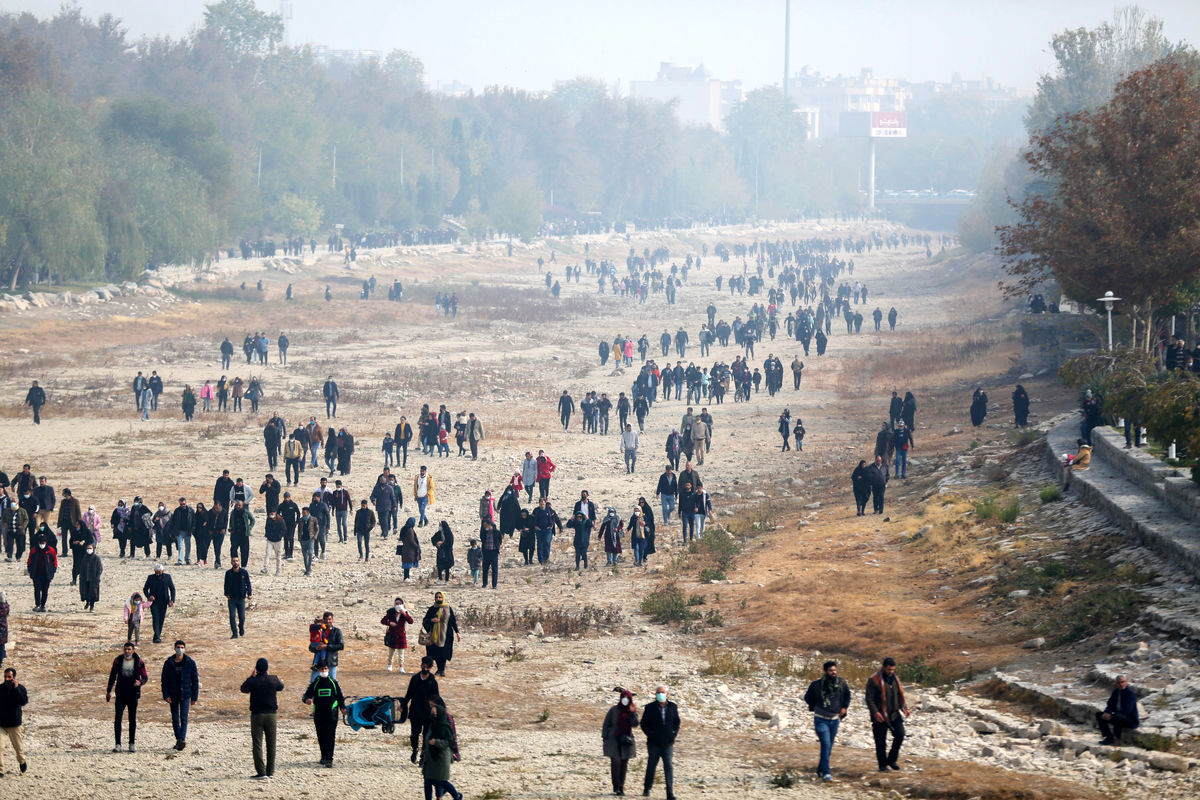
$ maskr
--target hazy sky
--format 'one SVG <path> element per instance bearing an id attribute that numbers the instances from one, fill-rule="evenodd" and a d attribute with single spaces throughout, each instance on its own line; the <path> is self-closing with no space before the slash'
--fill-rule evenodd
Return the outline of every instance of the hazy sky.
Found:
<path id="1" fill-rule="evenodd" d="M 784 0 L 507 0 L 336 0 L 291 0 L 290 43 L 312 42 L 340 49 L 408 50 L 422 59 L 431 82 L 459 81 L 478 90 L 491 83 L 546 90 L 559 80 L 587 74 L 627 88 L 629 79 L 653 79 L 660 61 L 706 65 L 715 78 L 742 80 L 745 89 L 782 81 Z M 826 74 L 853 73 L 868 65 L 879 75 L 914 80 L 947 79 L 956 71 L 966 78 L 992 77 L 1003 84 L 1031 88 L 1052 63 L 1047 44 L 1051 35 L 1068 27 L 1095 26 L 1119 4 L 1083 0 L 792 0 L 792 68 L 808 65 Z M 133 39 L 145 34 L 184 35 L 201 22 L 205 0 L 78 0 L 86 16 L 94 18 L 107 11 L 122 19 Z M 1167 37 L 1200 45 L 1200 3 L 1196 0 L 1141 0 L 1141 8 L 1164 20 Z M 61 0 L 0 0 L 0 11 L 54 15 Z M 279 11 L 279 0 L 257 0 L 261 10 Z"/>

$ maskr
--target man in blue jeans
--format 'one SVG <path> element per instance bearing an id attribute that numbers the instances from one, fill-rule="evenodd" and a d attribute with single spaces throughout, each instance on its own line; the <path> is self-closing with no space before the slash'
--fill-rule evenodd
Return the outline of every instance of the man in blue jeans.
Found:
<path id="1" fill-rule="evenodd" d="M 893 441 L 896 459 L 894 469 L 894 477 L 901 478 L 906 478 L 908 453 L 913 444 L 912 432 L 906 427 L 905 422 L 901 421 L 896 424 L 896 428 L 893 437 Z"/>
<path id="2" fill-rule="evenodd" d="M 186 643 L 179 639 L 175 644 L 175 654 L 164 661 L 161 675 L 162 699 L 171 706 L 172 725 L 176 741 L 174 748 L 181 751 L 185 748 L 190 705 L 197 703 L 199 683 L 197 666 L 192 658 L 186 654 Z"/>
<path id="3" fill-rule="evenodd" d="M 245 612 L 246 604 L 252 597 L 252 591 L 251 582 L 247 570 L 241 569 L 239 556 L 232 556 L 231 561 L 231 567 L 224 575 L 224 593 L 227 601 L 232 640 L 244 635 Z"/>
<path id="4" fill-rule="evenodd" d="M 811 683 L 804 697 L 805 702 L 814 715 L 814 727 L 820 746 L 818 773 L 824 781 L 831 781 L 830 756 L 833 744 L 837 734 L 840 722 L 846 715 L 851 697 L 849 687 L 845 680 L 837 676 L 837 662 L 830 660 L 823 664 L 823 677 Z"/>

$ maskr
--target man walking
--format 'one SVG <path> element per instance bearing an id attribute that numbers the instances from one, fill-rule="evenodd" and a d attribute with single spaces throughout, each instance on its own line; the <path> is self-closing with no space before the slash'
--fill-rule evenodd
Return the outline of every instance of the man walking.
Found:
<path id="1" fill-rule="evenodd" d="M 621 436 L 621 447 L 623 451 L 627 475 L 635 472 L 638 446 L 639 446 L 639 436 L 638 432 L 633 430 L 631 424 L 627 424 Z"/>
<path id="2" fill-rule="evenodd" d="M 320 751 L 320 762 L 323 767 L 332 768 L 337 725 L 338 725 L 339 710 L 345 703 L 342 691 L 335 678 L 331 676 L 330 666 L 321 665 L 319 671 L 314 673 L 315 680 L 309 685 L 303 696 L 303 703 L 313 706 L 313 718 Z"/>
<path id="3" fill-rule="evenodd" d="M 155 564 L 153 574 L 147 577 L 143 587 L 142 594 L 151 605 L 151 610 L 153 630 L 153 643 L 160 643 L 167 609 L 173 606 L 176 596 L 176 590 L 171 576 L 165 573 L 163 564 Z"/>
<path id="4" fill-rule="evenodd" d="M 482 423 L 473 412 L 468 415 L 466 432 L 473 460 L 477 460 L 478 456 L 478 443 L 484 439 L 484 429 Z"/>
<path id="5" fill-rule="evenodd" d="M 645 709 L 641 718 L 640 727 L 647 739 L 647 766 L 645 775 L 643 796 L 648 796 L 653 785 L 658 762 L 662 761 L 667 800 L 675 800 L 673 789 L 673 748 L 680 726 L 680 720 L 676 704 L 668 700 L 668 688 L 664 685 L 659 685 L 656 689 L 655 702 Z"/>
<path id="6" fill-rule="evenodd" d="M 231 556 L 231 569 L 226 571 L 224 578 L 224 594 L 227 600 L 232 640 L 244 635 L 245 612 L 246 604 L 252 597 L 252 587 L 248 571 L 241 569 L 239 556 Z M 244 685 L 242 691 L 247 691 Z"/>
<path id="7" fill-rule="evenodd" d="M 896 661 L 888 656 L 883 660 L 881 668 L 867 680 L 865 695 L 866 704 L 871 717 L 873 734 L 879 771 L 900 770 L 896 760 L 905 737 L 904 718 L 910 716 L 905 701 L 903 688 L 896 674 Z M 887 735 L 890 731 L 893 738 L 891 749 L 887 750 Z"/>
<path id="8" fill-rule="evenodd" d="M 413 495 L 416 499 L 419 512 L 419 519 L 418 526 L 424 526 L 428 524 L 426 513 L 427 507 L 435 502 L 434 487 L 434 480 L 431 474 L 428 474 L 426 465 L 422 465 L 419 469 L 419 474 L 414 477 Z"/>
<path id="9" fill-rule="evenodd" d="M 197 666 L 192 658 L 185 653 L 186 645 L 183 640 L 176 640 L 174 655 L 164 661 L 161 676 L 162 698 L 171 706 L 172 726 L 176 741 L 174 747 L 178 751 L 185 749 L 190 705 L 198 702 L 199 683 Z"/>
<path id="10" fill-rule="evenodd" d="M 40 426 L 40 409 L 46 402 L 46 395 L 44 389 L 40 387 L 37 380 L 34 380 L 30 388 L 27 393 L 24 403 L 32 408 L 33 414 L 33 421 Z"/>
<path id="11" fill-rule="evenodd" d="M 259 658 L 252 673 L 241 686 L 241 692 L 250 695 L 249 702 L 251 717 L 251 729 L 255 772 L 254 779 L 263 779 L 273 777 L 275 765 L 278 701 L 277 694 L 286 688 L 277 676 L 268 673 L 269 662 L 264 658 Z"/>
<path id="12" fill-rule="evenodd" d="M 823 664 L 823 677 L 811 683 L 804 697 L 805 702 L 814 715 L 814 727 L 820 746 L 820 753 L 817 771 L 823 781 L 831 781 L 830 758 L 832 747 L 837 734 L 840 722 L 846 716 L 851 698 L 850 690 L 846 681 L 837 675 L 837 662 L 830 660 Z"/>
<path id="13" fill-rule="evenodd" d="M 318 678 L 318 669 L 325 668 L 330 670 L 331 677 L 336 680 L 339 655 L 344 648 L 344 636 L 341 630 L 333 625 L 334 616 L 332 612 L 326 611 L 322 616 L 323 637 L 325 641 L 319 644 L 314 643 L 310 644 L 310 652 L 322 652 L 326 655 L 322 664 L 313 664 L 310 683 Z"/>
<path id="14" fill-rule="evenodd" d="M 334 381 L 331 374 L 323 385 L 323 395 L 326 404 L 327 418 L 336 418 L 337 403 L 339 397 L 339 393 L 337 385 Z"/>
<path id="15" fill-rule="evenodd" d="M 882 514 L 884 510 L 885 491 L 889 476 L 888 469 L 881 456 L 877 455 L 874 463 L 866 467 L 866 477 L 872 493 L 873 509 L 874 514 Z"/>
<path id="16" fill-rule="evenodd" d="M 285 529 L 282 517 L 277 510 L 269 513 L 264 528 L 264 536 L 265 544 L 262 574 L 267 574 L 270 563 L 273 557 L 275 568 L 275 575 L 280 575 L 283 544 Z"/>
<path id="17" fill-rule="evenodd" d="M 655 494 L 660 498 L 662 510 L 662 520 L 664 524 L 668 521 L 671 513 L 676 507 L 676 497 L 679 489 L 677 479 L 669 463 L 659 479 Z"/>
<path id="18" fill-rule="evenodd" d="M 0 730 L 12 745 L 21 773 L 27 772 L 27 763 L 24 755 L 22 730 L 23 708 L 28 702 L 27 690 L 17 681 L 15 668 L 9 667 L 4 670 L 3 682 L 0 686 Z M 0 740 L 0 776 L 3 776 L 3 742 Z"/>

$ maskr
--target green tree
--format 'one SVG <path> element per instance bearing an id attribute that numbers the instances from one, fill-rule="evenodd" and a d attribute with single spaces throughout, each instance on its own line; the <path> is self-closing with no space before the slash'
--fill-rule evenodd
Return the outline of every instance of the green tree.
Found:
<path id="1" fill-rule="evenodd" d="M 542 222 L 542 194 L 534 182 L 528 179 L 514 179 L 491 202 L 488 209 L 488 215 L 493 226 L 502 233 L 523 238 L 528 238 L 534 235 Z"/>
<path id="2" fill-rule="evenodd" d="M 273 52 L 283 39 L 284 31 L 283 21 L 280 15 L 260 11 L 252 0 L 221 0 L 219 2 L 206 5 L 204 15 L 204 29 L 212 34 L 232 52 L 242 55 L 255 55 Z"/>
<path id="3" fill-rule="evenodd" d="M 775 86 L 749 92 L 742 103 L 726 117 L 726 125 L 739 173 L 752 195 L 752 209 L 753 214 L 780 215 L 794 211 L 798 201 L 796 181 L 797 170 L 801 168 L 806 129 L 803 117 L 797 114 L 794 103 Z"/>

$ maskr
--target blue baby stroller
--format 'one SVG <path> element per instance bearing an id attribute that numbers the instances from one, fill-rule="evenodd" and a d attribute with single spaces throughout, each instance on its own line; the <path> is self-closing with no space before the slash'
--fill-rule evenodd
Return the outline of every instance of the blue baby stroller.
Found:
<path id="1" fill-rule="evenodd" d="M 343 720 L 354 732 L 362 728 L 378 728 L 389 734 L 394 733 L 396 721 L 395 706 L 402 698 L 387 696 L 377 696 L 348 700 L 343 709 Z"/>

